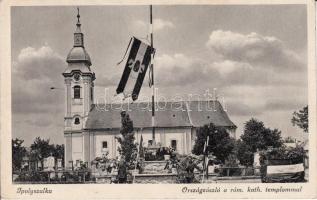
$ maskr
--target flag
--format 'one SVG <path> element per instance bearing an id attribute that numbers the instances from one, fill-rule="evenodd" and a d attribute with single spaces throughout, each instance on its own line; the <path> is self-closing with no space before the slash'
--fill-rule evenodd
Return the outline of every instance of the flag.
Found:
<path id="1" fill-rule="evenodd" d="M 304 180 L 305 172 L 304 165 L 303 163 L 291 164 L 287 164 L 283 163 L 279 162 L 272 163 L 272 161 L 266 168 L 266 174 L 265 179 L 266 177 L 267 182 L 301 182 Z"/>
<path id="2" fill-rule="evenodd" d="M 123 93 L 125 98 L 131 96 L 133 101 L 137 100 L 140 91 L 142 86 L 145 75 L 151 60 L 151 55 L 156 50 L 149 45 L 134 37 L 132 39 L 132 44 L 130 49 L 128 58 L 119 84 L 116 90 L 117 94 Z"/>

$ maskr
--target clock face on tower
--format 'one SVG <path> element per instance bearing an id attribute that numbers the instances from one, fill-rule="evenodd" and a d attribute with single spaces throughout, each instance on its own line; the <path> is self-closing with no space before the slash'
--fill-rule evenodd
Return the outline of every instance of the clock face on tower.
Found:
<path id="1" fill-rule="evenodd" d="M 74 80 L 77 81 L 80 79 L 80 74 L 76 73 L 74 75 Z"/>

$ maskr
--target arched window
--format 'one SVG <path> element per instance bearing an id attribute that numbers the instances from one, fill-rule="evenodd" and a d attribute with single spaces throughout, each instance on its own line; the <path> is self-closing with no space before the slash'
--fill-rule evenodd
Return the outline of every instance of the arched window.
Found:
<path id="1" fill-rule="evenodd" d="M 80 97 L 80 86 L 74 86 L 74 97 L 75 99 L 79 99 Z"/>
<path id="2" fill-rule="evenodd" d="M 80 119 L 77 117 L 76 116 L 74 123 L 75 124 L 77 125 L 80 124 Z"/>

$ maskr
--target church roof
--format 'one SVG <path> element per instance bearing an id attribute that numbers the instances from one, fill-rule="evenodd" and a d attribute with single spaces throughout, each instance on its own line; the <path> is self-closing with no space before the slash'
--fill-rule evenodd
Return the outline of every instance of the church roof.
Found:
<path id="1" fill-rule="evenodd" d="M 73 47 L 70 51 L 67 57 L 67 61 L 68 63 L 77 62 L 86 62 L 90 67 L 91 63 L 91 60 L 89 54 L 87 52 L 84 48 L 84 47 L 79 46 L 77 47 Z"/>
<path id="2" fill-rule="evenodd" d="M 70 51 L 67 57 L 66 61 L 69 63 L 78 63 L 83 62 L 87 64 L 89 65 L 87 66 L 91 66 L 91 60 L 89 55 L 85 49 L 84 44 L 84 35 L 81 31 L 81 25 L 80 21 L 79 8 L 77 8 L 78 12 L 77 17 L 76 30 L 74 34 L 74 45 L 72 49 Z"/>
<path id="3" fill-rule="evenodd" d="M 235 124 L 230 120 L 227 114 L 223 109 L 219 101 L 194 101 L 186 102 L 183 101 L 179 102 L 157 102 L 156 108 L 158 109 L 155 113 L 156 127 L 199 127 L 212 122 L 217 126 L 221 126 L 235 128 Z M 120 112 L 123 110 L 127 111 L 134 124 L 134 128 L 147 128 L 151 127 L 151 120 L 152 114 L 150 102 L 139 102 L 131 104 L 95 104 L 89 114 L 86 124 L 86 129 L 117 129 L 121 127 L 121 121 Z"/>

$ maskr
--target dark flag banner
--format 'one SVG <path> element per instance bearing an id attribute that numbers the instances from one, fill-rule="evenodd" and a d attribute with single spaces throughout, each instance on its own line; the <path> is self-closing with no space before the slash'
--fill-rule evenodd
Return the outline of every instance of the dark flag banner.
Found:
<path id="1" fill-rule="evenodd" d="M 130 49 L 128 58 L 120 81 L 117 89 L 116 90 L 117 94 L 123 93 L 124 97 L 126 98 L 131 96 L 133 101 L 137 100 L 143 83 L 144 78 L 151 60 L 151 54 L 156 50 L 153 48 L 151 46 L 134 37 L 132 39 L 132 44 Z"/>

